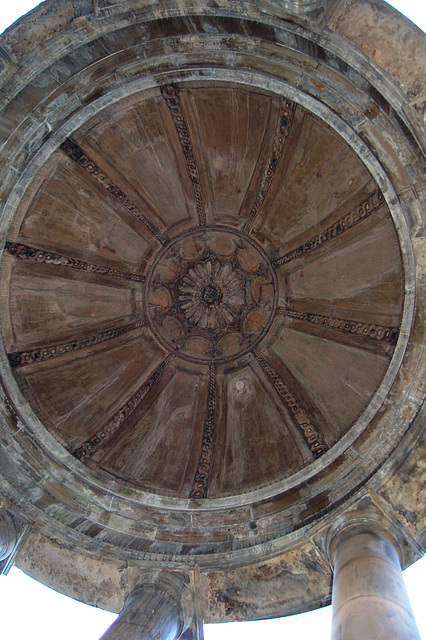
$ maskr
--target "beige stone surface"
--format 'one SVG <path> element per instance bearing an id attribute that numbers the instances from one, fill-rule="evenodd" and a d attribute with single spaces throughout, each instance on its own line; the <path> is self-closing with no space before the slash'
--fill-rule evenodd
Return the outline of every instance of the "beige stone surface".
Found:
<path id="1" fill-rule="evenodd" d="M 386 3 L 379 0 L 362 0 L 355 2 L 351 0 L 343 0 L 337 4 L 332 18 L 328 25 L 333 31 L 342 35 L 362 50 L 365 54 L 397 80 L 403 90 L 407 95 L 411 103 L 418 104 L 425 101 L 426 79 L 425 63 L 426 59 L 426 46 L 423 32 L 412 24 L 409 20 Z M 398 54 L 395 56 L 395 43 L 398 43 Z"/>

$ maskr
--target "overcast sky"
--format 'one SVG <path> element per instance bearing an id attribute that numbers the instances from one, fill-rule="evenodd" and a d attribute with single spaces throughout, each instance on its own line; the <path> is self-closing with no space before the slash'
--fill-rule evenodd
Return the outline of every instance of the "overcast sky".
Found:
<path id="1" fill-rule="evenodd" d="M 2 637 L 8 640 L 22 640 L 27 637 L 36 640 L 97 640 L 115 619 L 114 615 L 71 600 L 41 585 L 14 567 L 7 577 L 0 576 L 1 628 Z M 205 640 L 253 640 L 262 635 L 270 640 L 280 640 L 284 638 L 302 640 L 330 640 L 331 607 L 326 607 L 320 610 L 287 618 L 250 623 L 232 623 L 224 625 L 205 625 Z M 426 617 L 425 596 L 426 556 L 403 573 L 422 638 L 426 639 Z M 33 0 L 0 0 L 0 33 L 22 15 L 40 3 Z M 394 0 L 391 4 L 414 22 L 426 32 L 426 0 Z"/>

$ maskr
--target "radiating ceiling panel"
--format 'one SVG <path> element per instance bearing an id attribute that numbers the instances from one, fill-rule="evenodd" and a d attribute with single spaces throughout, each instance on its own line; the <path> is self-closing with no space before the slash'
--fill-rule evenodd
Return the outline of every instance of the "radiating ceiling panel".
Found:
<path id="1" fill-rule="evenodd" d="M 29 204 L 21 226 L 7 242 L 4 277 L 9 277 L 9 314 L 4 312 L 9 362 L 28 401 L 79 461 L 112 478 L 157 494 L 195 500 L 242 494 L 287 479 L 329 451 L 351 429 L 374 396 L 391 362 L 401 325 L 403 277 L 398 239 L 383 194 L 353 151 L 329 127 L 287 98 L 234 85 L 166 84 L 145 100 L 134 97 L 81 128 L 61 144 L 56 159 Z"/>

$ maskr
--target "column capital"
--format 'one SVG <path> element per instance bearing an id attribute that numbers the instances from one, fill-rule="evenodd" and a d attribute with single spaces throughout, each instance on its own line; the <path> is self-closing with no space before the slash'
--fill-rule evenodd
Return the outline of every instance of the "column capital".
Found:
<path id="1" fill-rule="evenodd" d="M 355 535 L 365 533 L 373 534 L 385 540 L 391 544 L 398 556 L 401 566 L 403 566 L 404 560 L 404 555 L 397 529 L 391 521 L 371 503 L 366 505 L 361 502 L 360 504 L 340 515 L 329 529 L 326 539 L 326 544 L 328 559 L 333 568 L 336 549 L 338 545 L 346 539 Z"/>
<path id="2" fill-rule="evenodd" d="M 0 561 L 4 560 L 11 555 L 17 543 L 17 531 L 13 520 L 9 513 L 4 508 L 0 512 Z"/>
<path id="3" fill-rule="evenodd" d="M 194 607 L 189 574 L 179 571 L 148 569 L 141 574 L 126 599 L 122 610 L 118 618 L 102 637 L 102 640 L 177 640 L 190 625 L 194 615 Z"/>
<path id="4" fill-rule="evenodd" d="M 280 13 L 283 11 L 296 17 L 299 16 L 302 18 L 318 11 L 324 10 L 327 6 L 330 0 L 267 0 L 267 4 L 268 4 L 278 9 Z"/>
<path id="5" fill-rule="evenodd" d="M 189 574 L 181 571 L 174 571 L 166 569 L 148 569 L 141 574 L 137 580 L 135 585 L 127 597 L 124 606 L 132 599 L 137 598 L 147 589 L 152 588 L 162 592 L 174 601 L 181 612 L 182 632 L 188 627 L 192 620 L 194 612 L 193 599 L 190 583 L 190 578 Z"/>

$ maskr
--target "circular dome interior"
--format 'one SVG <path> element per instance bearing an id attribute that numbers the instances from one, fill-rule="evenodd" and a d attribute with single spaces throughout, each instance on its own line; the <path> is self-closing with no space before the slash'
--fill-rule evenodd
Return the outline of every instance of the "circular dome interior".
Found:
<path id="1" fill-rule="evenodd" d="M 99 112 L 67 138 L 38 173 L 18 209 L 7 239 L 1 283 L 9 298 L 2 311 L 2 330 L 10 364 L 20 389 L 46 428 L 73 456 L 102 476 L 170 498 L 213 499 L 249 492 L 276 483 L 304 469 L 335 446 L 366 410 L 387 372 L 398 337 L 403 309 L 403 270 L 398 239 L 387 204 L 376 182 L 354 151 L 332 128 L 304 107 L 279 95 L 237 84 L 210 81 L 175 83 L 133 95 Z"/>

